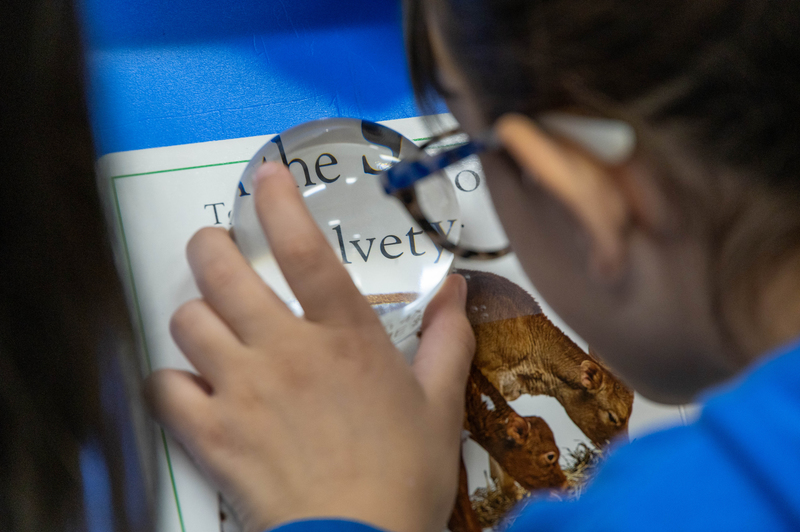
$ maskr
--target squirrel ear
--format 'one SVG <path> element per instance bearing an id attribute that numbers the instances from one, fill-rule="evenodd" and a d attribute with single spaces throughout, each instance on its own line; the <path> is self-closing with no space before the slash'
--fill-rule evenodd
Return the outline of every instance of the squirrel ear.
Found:
<path id="1" fill-rule="evenodd" d="M 527 420 L 520 416 L 514 416 L 509 422 L 506 428 L 508 436 L 518 444 L 523 444 L 527 437 L 530 428 Z"/>
<path id="2" fill-rule="evenodd" d="M 603 384 L 604 373 L 601 367 L 593 361 L 588 360 L 584 360 L 581 365 L 581 377 L 580 381 L 582 386 L 589 391 L 595 391 Z"/>

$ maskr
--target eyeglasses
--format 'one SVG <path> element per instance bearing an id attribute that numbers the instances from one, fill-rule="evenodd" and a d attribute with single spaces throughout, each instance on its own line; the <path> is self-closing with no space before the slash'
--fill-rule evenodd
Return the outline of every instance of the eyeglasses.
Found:
<path id="1" fill-rule="evenodd" d="M 493 131 L 487 131 L 464 143 L 457 143 L 456 147 L 428 154 L 420 158 L 403 159 L 380 175 L 380 179 L 386 193 L 397 198 L 405 207 L 420 227 L 435 244 L 459 257 L 480 260 L 488 260 L 501 257 L 511 252 L 511 247 L 507 245 L 502 248 L 487 251 L 474 249 L 460 245 L 448 239 L 449 231 L 442 231 L 441 222 L 436 222 L 429 214 L 431 210 L 425 208 L 425 196 L 424 187 L 427 179 L 464 160 L 471 156 L 501 148 Z M 422 153 L 434 148 L 445 140 L 464 136 L 462 129 L 455 129 L 436 136 L 419 147 Z"/>

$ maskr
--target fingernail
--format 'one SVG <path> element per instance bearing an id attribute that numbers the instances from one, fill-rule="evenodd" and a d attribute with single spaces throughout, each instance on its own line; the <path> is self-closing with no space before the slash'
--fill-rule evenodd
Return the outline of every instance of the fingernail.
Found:
<path id="1" fill-rule="evenodd" d="M 282 164 L 275 161 L 266 161 L 259 167 L 253 179 L 253 187 L 258 188 L 259 184 L 265 179 L 276 174 L 281 168 Z"/>

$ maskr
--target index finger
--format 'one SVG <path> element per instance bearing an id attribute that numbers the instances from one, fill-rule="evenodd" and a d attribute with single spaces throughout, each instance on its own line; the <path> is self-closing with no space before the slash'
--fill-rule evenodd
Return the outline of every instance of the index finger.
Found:
<path id="1" fill-rule="evenodd" d="M 311 216 L 288 168 L 278 163 L 268 162 L 260 167 L 255 178 L 255 201 L 258 216 L 277 261 L 288 283 L 309 320 L 318 322 L 341 323 L 362 323 L 366 320 L 377 321 L 377 317 L 358 290 L 349 275 Z"/>

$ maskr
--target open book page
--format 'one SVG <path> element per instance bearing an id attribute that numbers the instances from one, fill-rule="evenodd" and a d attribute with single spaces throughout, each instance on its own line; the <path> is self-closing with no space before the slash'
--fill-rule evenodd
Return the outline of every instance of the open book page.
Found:
<path id="1" fill-rule="evenodd" d="M 273 135 L 246 138 L 108 154 L 98 161 L 98 172 L 116 230 L 116 249 L 126 278 L 132 310 L 137 321 L 144 353 L 149 369 L 168 368 L 192 369 L 169 336 L 169 319 L 182 303 L 199 296 L 185 257 L 185 245 L 193 234 L 203 226 L 229 227 L 233 199 L 244 192 L 237 185 L 249 158 Z M 455 265 L 469 280 L 471 291 L 477 294 L 490 285 L 489 293 L 512 293 L 520 312 L 509 316 L 507 307 L 497 315 L 493 298 L 468 302 L 471 321 L 483 340 L 484 381 L 474 383 L 477 400 L 472 402 L 475 425 L 470 433 L 465 432 L 464 456 L 469 504 L 477 508 L 502 491 L 522 498 L 527 487 L 543 487 L 523 479 L 541 474 L 534 464 L 521 464 L 499 454 L 491 445 L 500 433 L 530 447 L 534 439 L 558 450 L 557 456 L 542 453 L 552 478 L 539 484 L 558 483 L 570 465 L 571 453 L 590 447 L 610 433 L 608 428 L 598 428 L 582 418 L 597 417 L 597 402 L 582 406 L 556 392 L 559 386 L 539 387 L 530 379 L 537 370 L 536 356 L 560 356 L 555 352 L 534 353 L 523 345 L 493 349 L 507 340 L 502 327 L 539 327 L 570 353 L 562 362 L 577 374 L 573 387 L 597 378 L 614 379 L 601 362 L 588 354 L 588 346 L 559 319 L 535 291 L 512 254 L 488 263 L 457 259 Z M 161 483 L 158 532 L 213 532 L 238 530 L 233 514 L 179 446 L 164 434 L 160 453 Z M 472 160 L 447 172 L 456 189 L 465 235 L 483 243 L 504 239 L 479 166 Z M 686 422 L 684 409 L 662 406 L 623 393 L 613 414 L 602 413 L 611 425 L 626 422 L 631 439 L 657 426 Z M 418 143 L 432 136 L 431 128 L 445 129 L 454 124 L 452 118 L 444 114 L 433 121 L 417 118 L 388 121 L 383 123 Z M 515 373 L 492 370 L 495 351 L 513 352 L 517 358 Z M 400 348 L 413 355 L 416 340 L 414 336 Z M 485 448 L 492 450 L 494 467 Z M 498 412 L 510 414 L 499 419 Z"/>

